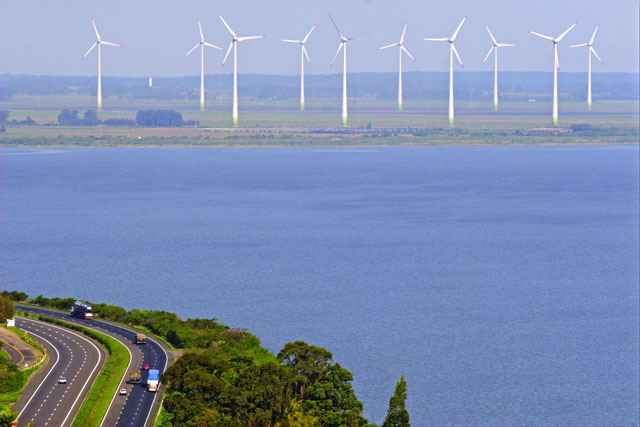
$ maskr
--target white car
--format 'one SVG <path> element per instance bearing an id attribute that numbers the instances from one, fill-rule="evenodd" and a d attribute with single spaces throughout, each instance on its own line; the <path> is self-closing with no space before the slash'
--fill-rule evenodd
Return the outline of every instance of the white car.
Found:
<path id="1" fill-rule="evenodd" d="M 119 395 L 126 395 L 127 393 L 126 389 L 123 388 L 119 390 Z"/>
<path id="2" fill-rule="evenodd" d="M 67 382 L 67 380 L 65 376 L 61 376 L 58 381 L 59 384 L 66 384 Z"/>

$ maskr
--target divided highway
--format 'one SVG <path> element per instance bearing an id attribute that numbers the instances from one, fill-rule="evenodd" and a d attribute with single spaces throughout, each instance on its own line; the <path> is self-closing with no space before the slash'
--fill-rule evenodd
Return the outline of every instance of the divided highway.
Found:
<path id="1" fill-rule="evenodd" d="M 170 361 L 168 350 L 163 345 L 148 337 L 145 345 L 135 345 L 135 338 L 136 331 L 114 324 L 105 321 L 80 319 L 56 311 L 33 307 L 16 305 L 18 309 L 32 313 L 45 315 L 81 325 L 110 336 L 117 340 L 127 347 L 131 355 L 131 362 L 118 388 L 125 388 L 127 392 L 126 396 L 115 395 L 101 426 L 132 427 L 150 426 L 153 421 L 153 415 L 157 412 L 162 388 L 162 384 L 156 393 L 148 392 L 146 388 L 146 372 L 142 371 L 142 384 L 128 384 L 129 372 L 140 371 L 143 364 L 149 364 L 151 369 L 159 369 L 161 373 L 165 371 Z"/>
<path id="2" fill-rule="evenodd" d="M 82 335 L 70 330 L 46 323 L 20 317 L 16 317 L 16 326 L 28 332 L 46 347 L 50 358 L 50 368 L 34 392 L 26 402 L 19 401 L 15 409 L 19 412 L 18 420 L 22 425 L 32 421 L 38 426 L 70 426 L 80 407 L 106 360 L 106 353 L 101 347 Z M 60 383 L 60 377 L 66 377 L 66 383 Z"/>

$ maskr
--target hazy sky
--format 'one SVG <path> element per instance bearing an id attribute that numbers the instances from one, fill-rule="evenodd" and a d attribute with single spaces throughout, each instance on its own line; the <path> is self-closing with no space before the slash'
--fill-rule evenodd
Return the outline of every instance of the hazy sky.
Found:
<path id="1" fill-rule="evenodd" d="M 404 44 L 418 61 L 404 60 L 406 71 L 447 71 L 449 61 L 447 43 L 423 42 L 422 37 L 449 37 L 465 14 L 469 16 L 455 43 L 468 71 L 492 70 L 492 60 L 481 63 L 490 46 L 490 39 L 484 27 L 487 23 L 500 43 L 518 43 L 519 47 L 501 49 L 500 69 L 514 71 L 552 71 L 553 61 L 552 43 L 528 34 L 527 29 L 555 37 L 576 21 L 580 22 L 561 42 L 559 50 L 561 71 L 586 71 L 587 50 L 583 48 L 567 49 L 566 45 L 587 42 L 596 24 L 601 23 L 594 45 L 605 63 L 593 65 L 593 72 L 638 72 L 639 56 L 639 0 L 476 0 L 472 1 L 380 0 L 265 0 L 172 1 L 152 0 L 68 1 L 0 0 L 0 73 L 66 75 L 96 75 L 97 57 L 94 52 L 84 61 L 80 58 L 96 39 L 89 19 L 94 16 L 103 40 L 124 44 L 123 48 L 103 47 L 103 75 L 132 76 L 178 76 L 199 74 L 199 55 L 183 56 L 199 39 L 196 19 L 201 18 L 206 41 L 226 48 L 231 39 L 217 16 L 219 11 L 239 36 L 267 34 L 268 38 L 239 43 L 239 72 L 259 74 L 299 74 L 299 47 L 278 41 L 282 38 L 300 39 L 313 24 L 319 25 L 307 44 L 313 64 L 306 69 L 310 73 L 333 73 L 341 71 L 341 60 L 332 69 L 328 66 L 339 43 L 338 37 L 328 18 L 330 11 L 346 36 L 370 38 L 349 43 L 348 68 L 350 72 L 397 70 L 397 50 L 376 51 L 377 47 L 398 41 L 405 20 L 409 24 Z M 205 74 L 219 74 L 223 53 L 208 48 L 205 53 Z M 231 62 L 221 72 L 232 72 Z"/>

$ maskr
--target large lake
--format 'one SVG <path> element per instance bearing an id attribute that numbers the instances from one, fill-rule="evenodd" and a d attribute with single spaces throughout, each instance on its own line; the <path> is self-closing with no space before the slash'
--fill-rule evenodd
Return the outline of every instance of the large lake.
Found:
<path id="1" fill-rule="evenodd" d="M 247 328 L 275 353 L 288 341 L 299 339 L 331 349 L 335 360 L 354 373 L 354 387 L 370 422 L 382 423 L 395 382 L 403 374 L 407 382 L 412 425 L 519 425 L 623 426 L 638 425 L 639 366 L 639 223 L 638 146 L 563 147 L 531 147 L 263 148 L 31 149 L 3 148 L 0 153 L 1 288 L 48 296 L 71 296 L 129 307 L 172 310 L 185 317 L 216 317 L 230 326 Z"/>

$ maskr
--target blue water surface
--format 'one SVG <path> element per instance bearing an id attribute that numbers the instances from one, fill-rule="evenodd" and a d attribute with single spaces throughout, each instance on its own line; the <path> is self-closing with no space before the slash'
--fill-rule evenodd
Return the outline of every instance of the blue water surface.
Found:
<path id="1" fill-rule="evenodd" d="M 355 374 L 353 384 L 370 422 L 382 423 L 395 382 L 403 374 L 408 382 L 408 406 L 413 426 L 533 426 L 638 426 L 639 330 L 638 146 L 632 146 L 515 147 L 245 148 L 162 148 L 38 149 L 4 148 L 0 151 L 0 289 L 21 290 L 32 296 L 70 296 L 131 307 L 170 310 L 184 317 L 214 317 L 231 326 L 249 328 L 275 353 L 288 341 L 299 339 L 331 349 L 335 360 Z"/>

